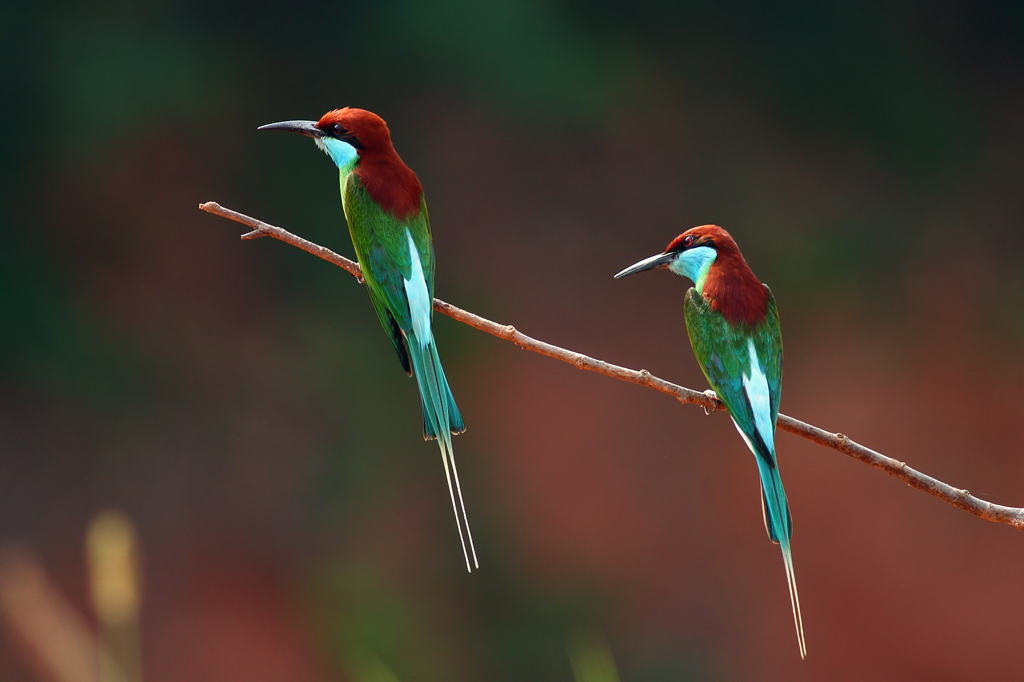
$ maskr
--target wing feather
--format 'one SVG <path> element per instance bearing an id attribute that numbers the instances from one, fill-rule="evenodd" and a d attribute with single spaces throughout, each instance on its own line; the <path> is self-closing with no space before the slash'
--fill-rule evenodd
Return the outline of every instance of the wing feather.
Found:
<path id="1" fill-rule="evenodd" d="M 695 288 L 690 288 L 684 301 L 687 330 L 696 359 L 712 388 L 724 403 L 740 431 L 750 440 L 760 439 L 774 455 L 774 432 L 781 390 L 782 350 L 777 311 L 773 297 L 769 297 L 768 314 L 763 322 L 753 327 L 741 322 L 737 324 L 730 323 L 722 314 L 714 310 Z"/>
<path id="2" fill-rule="evenodd" d="M 405 371 L 410 374 L 411 368 L 404 336 L 414 328 L 405 281 L 412 276 L 412 261 L 409 241 L 411 236 L 420 264 L 429 299 L 432 303 L 433 291 L 434 257 L 425 203 L 421 201 L 421 212 L 399 221 L 382 209 L 372 200 L 355 172 L 347 176 L 343 189 L 343 201 L 350 233 L 357 257 L 363 270 L 363 277 L 378 317 L 389 336 Z"/>

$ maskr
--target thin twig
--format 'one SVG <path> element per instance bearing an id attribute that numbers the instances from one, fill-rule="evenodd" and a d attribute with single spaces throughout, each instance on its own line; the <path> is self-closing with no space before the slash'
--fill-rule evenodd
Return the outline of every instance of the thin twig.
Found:
<path id="1" fill-rule="evenodd" d="M 930 494 L 954 506 L 987 520 L 1007 524 L 1024 531 L 1024 508 L 1009 507 L 988 502 L 909 467 L 903 462 L 893 459 L 859 444 L 842 434 L 829 432 L 786 415 L 778 414 L 778 428 L 853 457 L 905 482 L 912 487 Z M 725 408 L 712 391 L 700 392 L 671 383 L 655 376 L 646 370 L 634 370 L 615 365 L 526 336 L 510 325 L 501 325 L 438 299 L 434 299 L 435 310 L 465 324 L 511 342 L 520 347 L 570 364 L 580 369 L 594 372 L 657 390 L 676 399 L 681 403 L 699 405 L 709 412 Z M 342 268 L 362 281 L 359 264 L 280 228 L 223 207 L 213 201 L 199 205 L 201 210 L 247 225 L 253 230 L 241 236 L 243 240 L 269 236 L 302 249 Z"/>

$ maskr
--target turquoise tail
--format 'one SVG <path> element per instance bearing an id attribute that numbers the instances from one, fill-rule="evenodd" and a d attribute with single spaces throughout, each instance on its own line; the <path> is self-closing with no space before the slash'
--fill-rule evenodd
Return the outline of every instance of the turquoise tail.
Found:
<path id="1" fill-rule="evenodd" d="M 806 648 L 791 549 L 792 521 L 787 500 L 778 469 L 774 452 L 759 452 L 755 450 L 762 488 L 762 500 L 765 524 L 770 539 L 780 545 L 782 551 L 801 657 L 806 658 Z"/>
<path id="2" fill-rule="evenodd" d="M 440 448 L 454 513 L 468 572 L 479 566 L 464 504 L 452 446 L 451 435 L 462 433 L 466 428 L 448 385 L 432 335 L 422 342 L 416 338 L 415 331 L 406 332 L 407 349 L 421 397 L 424 420 L 424 439 L 436 439 Z M 467 537 L 469 545 L 468 552 L 466 544 Z M 472 554 L 472 567 L 469 561 Z"/>

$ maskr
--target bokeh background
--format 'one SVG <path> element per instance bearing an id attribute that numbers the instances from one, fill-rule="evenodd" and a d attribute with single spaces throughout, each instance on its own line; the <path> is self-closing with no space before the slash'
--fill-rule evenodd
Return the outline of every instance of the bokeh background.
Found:
<path id="1" fill-rule="evenodd" d="M 0 216 L 0 543 L 33 553 L 55 592 L 92 623 L 84 541 L 91 518 L 115 507 L 136 525 L 142 574 L 141 653 L 145 681 L 614 680 L 790 680 L 1019 679 L 1024 672 L 1024 535 L 970 516 L 847 457 L 780 433 L 777 446 L 794 516 L 794 553 L 810 657 L 799 661 L 781 559 L 763 532 L 755 465 L 727 418 L 543 358 L 439 316 L 434 321 L 444 363 L 470 430 L 454 442 L 482 570 L 465 574 L 436 445 L 422 442 L 419 404 L 359 284 L 338 269 L 277 241 L 239 242 L 240 226 L 196 210 L 212 199 L 350 255 L 333 166 L 305 138 L 256 132 L 257 125 L 353 105 L 380 112 L 427 192 L 436 243 L 438 296 L 537 337 L 703 390 L 705 383 L 687 345 L 681 305 L 687 283 L 664 272 L 614 282 L 612 273 L 657 251 L 686 227 L 713 222 L 727 227 L 779 302 L 787 352 L 782 411 L 852 438 L 995 502 L 1024 505 L 1024 4 L 975 0 L 935 2 L 463 0 L 280 3 L 62 1 L 0 4 Z M 14 682 L 51 679 L 30 642 L 9 621 L 0 634 L 0 678 Z"/>

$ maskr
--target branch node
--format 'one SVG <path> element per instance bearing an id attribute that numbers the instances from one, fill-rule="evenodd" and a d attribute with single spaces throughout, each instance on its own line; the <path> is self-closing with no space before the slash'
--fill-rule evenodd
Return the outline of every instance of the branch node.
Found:
<path id="1" fill-rule="evenodd" d="M 252 240 L 267 236 L 267 233 L 260 229 L 256 229 L 242 235 L 241 234 L 240 240 Z"/>
<path id="2" fill-rule="evenodd" d="M 641 380 L 646 383 L 651 383 L 652 375 L 649 371 L 645 369 L 641 369 L 638 373 Z"/>

